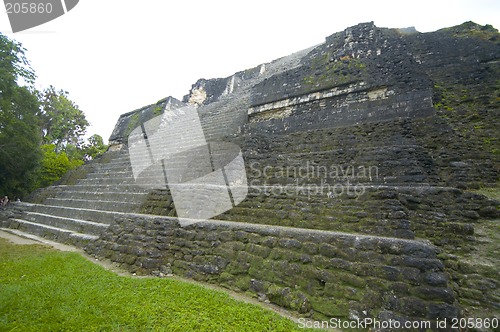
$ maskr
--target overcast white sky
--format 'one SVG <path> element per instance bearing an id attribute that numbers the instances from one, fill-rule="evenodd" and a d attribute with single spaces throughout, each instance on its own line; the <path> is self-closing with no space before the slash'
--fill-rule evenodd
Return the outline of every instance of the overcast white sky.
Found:
<path id="1" fill-rule="evenodd" d="M 6 12 L 0 6 L 0 32 L 22 43 L 27 50 L 27 56 L 38 76 L 37 87 L 42 89 L 51 85 L 69 92 L 71 98 L 85 113 L 91 124 L 87 134 L 99 134 L 107 141 L 120 114 L 151 104 L 168 95 L 181 99 L 199 78 L 227 77 L 238 71 L 244 70 L 323 42 L 325 37 L 361 22 L 374 21 L 378 27 L 402 27 L 415 26 L 418 31 L 427 32 L 459 24 L 471 20 L 482 25 L 489 24 L 500 29 L 500 0 L 447 1 L 425 0 L 408 2 L 400 1 L 341 1 L 325 0 L 292 1 L 254 0 L 250 1 L 192 0 L 173 1 L 157 0 L 80 0 L 79 4 L 64 16 L 24 32 L 12 34 Z"/>

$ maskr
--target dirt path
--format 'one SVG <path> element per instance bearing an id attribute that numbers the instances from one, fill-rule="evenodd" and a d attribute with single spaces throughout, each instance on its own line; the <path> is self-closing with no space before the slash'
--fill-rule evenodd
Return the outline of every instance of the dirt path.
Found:
<path id="1" fill-rule="evenodd" d="M 35 236 L 27 234 L 20 235 L 13 233 L 17 230 L 8 231 L 0 230 L 0 238 L 6 239 L 15 244 L 21 245 L 25 245 L 42 244 L 52 247 L 55 249 L 62 251 L 79 252 L 84 252 L 77 248 L 52 241 Z"/>

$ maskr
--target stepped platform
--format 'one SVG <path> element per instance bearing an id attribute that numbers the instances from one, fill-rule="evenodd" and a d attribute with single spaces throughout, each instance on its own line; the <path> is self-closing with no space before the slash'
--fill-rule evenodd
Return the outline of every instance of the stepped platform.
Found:
<path id="1" fill-rule="evenodd" d="M 12 203 L 16 216 L 3 222 L 4 227 L 16 229 L 62 243 L 74 245 L 82 248 L 90 242 L 97 240 L 102 233 L 109 227 L 117 213 L 128 213 L 137 212 L 149 193 L 135 183 L 127 155 L 122 153 L 109 153 L 110 160 L 106 162 L 93 162 L 85 166 L 85 177 L 80 179 L 74 184 L 56 185 L 41 191 L 38 195 L 34 195 L 36 203 Z"/>
<path id="2" fill-rule="evenodd" d="M 498 267 L 489 262 L 464 266 L 460 258 L 473 256 L 479 244 L 477 230 L 483 231 L 500 219 L 499 203 L 471 190 L 497 184 L 500 170 L 495 146 L 498 119 L 495 101 L 482 93 L 495 85 L 498 71 L 499 45 L 493 38 L 462 38 L 447 30 L 429 34 L 406 34 L 365 23 L 325 38 L 325 43 L 224 78 L 197 81 L 182 102 L 171 97 L 121 116 L 110 139 L 110 149 L 102 157 L 83 166 L 79 176 L 37 192 L 28 203 L 13 203 L 6 217 L 0 218 L 1 227 L 15 229 L 80 247 L 97 257 L 107 257 L 136 273 L 174 273 L 199 280 L 218 283 L 235 290 L 254 293 L 258 297 L 318 319 L 364 317 L 402 321 L 459 318 L 477 305 L 488 312 L 498 312 Z M 231 190 L 249 191 L 245 199 L 212 218 L 179 222 L 172 191 L 196 186 L 196 172 L 220 170 L 235 155 L 228 147 L 239 146 L 245 166 L 247 186 L 234 185 Z M 175 123 L 175 130 L 163 130 L 174 112 L 185 107 L 196 108 L 206 145 L 187 153 L 172 153 L 160 161 L 154 148 L 175 143 L 179 151 L 198 143 L 201 137 L 190 137 L 197 122 Z M 200 209 L 218 202 L 215 193 L 225 186 L 219 183 L 199 194 L 195 208 Z M 469 104 L 466 96 L 450 95 L 470 93 L 460 85 L 467 83 L 480 98 Z M 165 174 L 181 174 L 181 178 L 169 185 Z M 141 163 L 140 178 L 133 168 L 134 161 Z M 210 162 L 199 157 L 210 150 Z M 453 64 L 442 67 L 442 58 Z M 453 98 L 455 110 L 447 105 Z M 470 278 L 480 281 L 472 286 Z"/>

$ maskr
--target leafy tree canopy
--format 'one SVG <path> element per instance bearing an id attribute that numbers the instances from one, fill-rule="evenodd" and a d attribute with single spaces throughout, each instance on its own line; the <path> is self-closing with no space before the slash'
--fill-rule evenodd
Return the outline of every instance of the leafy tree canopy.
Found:
<path id="1" fill-rule="evenodd" d="M 28 86 L 33 87 L 36 76 L 25 55 L 25 50 L 20 43 L 11 40 L 1 33 L 0 34 L 0 91 L 2 94 L 8 94 L 13 88 L 18 86 L 18 80 L 22 79 Z"/>
<path id="2" fill-rule="evenodd" d="M 9 39 L 0 33 L 0 194 L 9 194 L 15 196 L 20 196 L 32 189 L 35 181 L 34 172 L 41 158 L 40 143 L 40 131 L 36 114 L 39 108 L 39 103 L 35 92 L 32 86 L 35 76 L 24 54 L 24 49 L 20 44 Z M 20 86 L 17 82 L 21 80 L 28 85 Z"/>
<path id="3" fill-rule="evenodd" d="M 83 160 L 75 159 L 71 160 L 65 152 L 57 152 L 55 144 L 46 144 L 41 146 L 43 153 L 43 158 L 42 163 L 37 175 L 37 187 L 45 187 L 50 185 L 54 182 L 60 179 L 67 171 L 75 168 L 83 164 Z"/>
<path id="4" fill-rule="evenodd" d="M 106 152 L 108 146 L 104 144 L 103 138 L 99 135 L 95 134 L 88 138 L 88 143 L 84 145 L 83 151 L 85 155 L 85 160 L 92 160 Z"/>
<path id="5" fill-rule="evenodd" d="M 42 92 L 36 91 L 34 85 L 36 76 L 25 55 L 25 50 L 21 44 L 8 38 L 0 33 L 0 195 L 8 195 L 12 198 L 21 197 L 37 188 L 49 185 L 60 178 L 67 171 L 81 165 L 83 161 L 92 159 L 105 152 L 107 148 L 100 135 L 92 135 L 86 144 L 83 138 L 89 124 L 84 114 L 75 103 L 71 101 L 66 90 L 57 90 L 52 86 Z"/>
<path id="6" fill-rule="evenodd" d="M 39 117 L 41 122 L 42 138 L 44 144 L 55 144 L 58 151 L 60 151 L 69 144 L 76 146 L 77 148 L 81 148 L 83 144 L 83 137 L 87 128 L 90 124 L 86 119 L 84 114 L 75 103 L 70 100 L 66 91 L 61 90 L 57 91 L 52 85 L 49 88 L 43 91 L 41 98 L 41 109 L 39 113 Z"/>

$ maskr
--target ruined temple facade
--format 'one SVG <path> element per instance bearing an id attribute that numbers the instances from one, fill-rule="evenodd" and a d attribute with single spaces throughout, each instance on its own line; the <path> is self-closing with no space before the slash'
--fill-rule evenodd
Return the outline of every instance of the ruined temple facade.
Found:
<path id="1" fill-rule="evenodd" d="M 500 302 L 497 260 L 480 252 L 481 245 L 497 237 L 487 231 L 498 227 L 499 203 L 473 191 L 480 188 L 497 186 L 499 172 L 498 87 L 500 48 L 498 32 L 491 27 L 468 23 L 430 33 L 376 27 L 373 23 L 362 23 L 327 37 L 322 44 L 223 78 L 198 80 L 182 101 L 169 97 L 120 117 L 110 139 L 110 149 L 102 158 L 84 166 L 77 179 L 69 177 L 34 197 L 32 204 L 19 205 L 19 214 L 3 222 L 12 228 L 35 229 L 42 218 L 53 228 L 62 224 L 50 224 L 48 213 L 61 220 L 70 218 L 80 220 L 79 229 L 60 238 L 84 246 L 89 253 L 116 261 L 133 272 L 160 275 L 172 273 L 246 292 L 314 319 L 340 318 L 349 319 L 368 317 L 401 321 L 418 320 L 434 322 L 443 318 L 474 317 L 478 312 L 498 317 Z M 216 217 L 181 228 L 169 187 L 146 189 L 134 183 L 128 150 L 128 137 L 135 128 L 178 107 L 195 106 L 207 142 L 226 142 L 239 146 L 245 163 L 249 193 L 241 203 Z"/>

